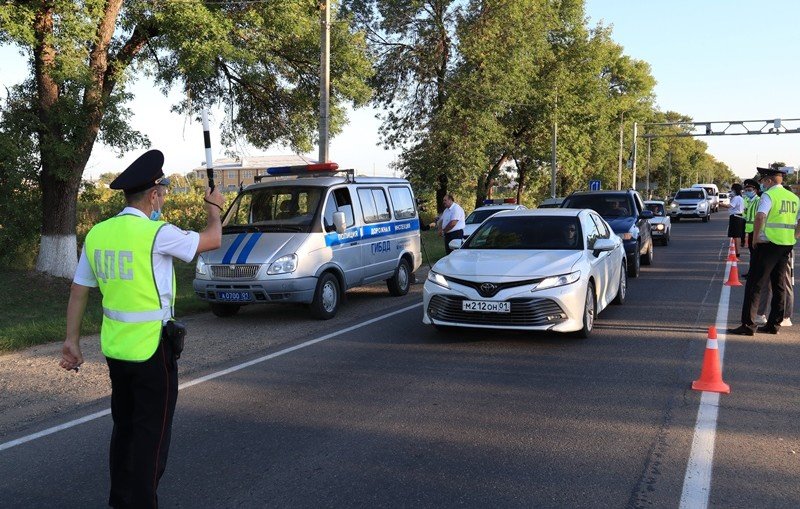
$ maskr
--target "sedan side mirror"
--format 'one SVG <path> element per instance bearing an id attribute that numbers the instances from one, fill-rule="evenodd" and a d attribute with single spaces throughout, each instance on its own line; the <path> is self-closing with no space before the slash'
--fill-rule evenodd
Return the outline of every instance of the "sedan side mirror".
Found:
<path id="1" fill-rule="evenodd" d="M 641 218 L 646 219 L 652 219 L 654 216 L 653 212 L 649 210 L 643 210 L 640 215 Z"/>
<path id="2" fill-rule="evenodd" d="M 333 213 L 333 222 L 337 233 L 342 234 L 346 231 L 346 218 L 344 212 L 338 211 Z"/>
<path id="3" fill-rule="evenodd" d="M 616 247 L 616 243 L 611 239 L 600 238 L 595 240 L 593 248 L 593 252 L 595 256 L 599 256 L 600 253 L 603 252 L 613 251 Z"/>
<path id="4" fill-rule="evenodd" d="M 464 241 L 461 239 L 455 238 L 457 239 L 452 239 L 448 244 L 449 248 L 454 250 L 456 249 L 460 249 L 462 246 Z"/>

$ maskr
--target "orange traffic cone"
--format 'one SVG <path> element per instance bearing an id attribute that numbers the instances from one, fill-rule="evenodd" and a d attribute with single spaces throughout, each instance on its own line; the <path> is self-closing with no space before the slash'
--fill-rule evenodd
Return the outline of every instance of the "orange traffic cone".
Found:
<path id="1" fill-rule="evenodd" d="M 728 255 L 727 261 L 737 261 L 735 245 L 734 242 L 735 242 L 733 238 L 730 238 L 729 250 Z"/>
<path id="2" fill-rule="evenodd" d="M 719 356 L 716 327 L 709 327 L 707 344 L 704 355 L 703 363 L 700 378 L 692 383 L 692 389 L 699 391 L 717 392 L 726 394 L 730 393 L 730 386 L 722 381 L 722 376 Z"/>
<path id="3" fill-rule="evenodd" d="M 723 284 L 726 286 L 742 286 L 742 284 L 739 280 L 738 273 L 738 265 L 736 261 L 733 261 L 730 268 L 728 281 Z"/>

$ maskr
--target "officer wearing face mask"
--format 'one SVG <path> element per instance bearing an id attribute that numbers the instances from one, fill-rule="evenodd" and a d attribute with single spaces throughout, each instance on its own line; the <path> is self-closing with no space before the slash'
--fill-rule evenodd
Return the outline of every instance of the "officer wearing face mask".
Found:
<path id="1" fill-rule="evenodd" d="M 207 227 L 201 232 L 184 231 L 160 219 L 170 183 L 162 171 L 164 156 L 159 150 L 150 150 L 137 159 L 111 183 L 110 188 L 124 191 L 127 205 L 119 214 L 94 226 L 87 235 L 71 289 L 67 312 L 67 333 L 62 349 L 61 368 L 77 371 L 83 360 L 79 344 L 79 332 L 90 288 L 98 286 L 102 294 L 103 318 L 100 339 L 102 351 L 107 361 L 112 386 L 111 411 L 114 424 L 110 444 L 110 507 L 157 508 L 157 485 L 165 469 L 177 394 L 177 358 L 182 347 L 182 336 L 171 333 L 175 329 L 174 314 L 175 283 L 173 257 L 189 262 L 199 253 L 218 248 L 222 242 L 220 214 L 224 200 L 218 190 L 205 192 Z M 180 344 L 172 339 L 181 336 Z"/>
<path id="2" fill-rule="evenodd" d="M 753 251 L 745 291 L 740 327 L 729 329 L 727 333 L 752 336 L 756 331 L 771 334 L 777 334 L 785 317 L 792 313 L 787 314 L 784 281 L 789 270 L 793 247 L 800 232 L 800 199 L 793 193 L 783 188 L 782 183 L 786 169 L 757 168 L 760 175 L 760 183 L 763 193 L 759 201 L 753 226 Z M 772 297 L 769 316 L 765 325 L 756 328 L 755 319 L 761 294 L 771 283 Z"/>

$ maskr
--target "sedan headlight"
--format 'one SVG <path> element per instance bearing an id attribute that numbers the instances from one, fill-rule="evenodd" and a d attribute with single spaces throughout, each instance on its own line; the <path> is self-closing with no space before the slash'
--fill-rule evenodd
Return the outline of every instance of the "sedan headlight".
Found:
<path id="1" fill-rule="evenodd" d="M 580 271 L 575 271 L 571 273 L 548 277 L 544 279 L 531 290 L 534 291 L 561 286 L 568 285 L 578 281 L 580 277 Z"/>
<path id="2" fill-rule="evenodd" d="M 427 280 L 442 287 L 449 289 L 449 284 L 445 278 L 445 277 L 437 273 L 432 270 L 429 270 Z"/>
<path id="3" fill-rule="evenodd" d="M 208 271 L 207 266 L 202 256 L 198 256 L 198 258 L 196 266 L 196 275 L 207 275 Z"/>
<path id="4" fill-rule="evenodd" d="M 658 231 L 663 231 L 665 228 L 663 224 L 656 224 L 658 225 L 654 225 L 652 229 Z"/>
<path id="5" fill-rule="evenodd" d="M 298 258 L 296 254 L 292 254 L 281 257 L 270 264 L 267 273 L 270 275 L 282 274 L 294 272 L 297 267 L 297 262 Z"/>
<path id="6" fill-rule="evenodd" d="M 708 205 L 708 203 L 706 202 L 702 202 L 698 204 L 698 208 L 701 209 L 705 209 Z"/>

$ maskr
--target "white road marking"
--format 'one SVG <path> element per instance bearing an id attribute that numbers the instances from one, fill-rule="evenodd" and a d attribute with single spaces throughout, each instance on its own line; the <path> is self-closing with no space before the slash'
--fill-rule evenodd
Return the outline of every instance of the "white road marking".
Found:
<path id="1" fill-rule="evenodd" d="M 360 323 L 276 352 L 258 358 L 178 385 L 180 390 L 226 375 L 303 348 L 307 347 L 366 326 L 421 306 L 421 302 Z M 5 443 L 0 443 L 0 451 L 8 449 L 97 419 L 109 415 L 111 410 L 107 409 L 31 434 L 22 437 Z"/>
<path id="2" fill-rule="evenodd" d="M 690 454 L 685 474 L 679 509 L 703 509 L 707 508 L 710 493 L 716 430 L 720 393 L 702 392 Z M 720 366 L 724 367 L 725 333 L 726 329 L 731 286 L 722 286 L 716 317 L 716 323 L 719 352 Z M 732 262 L 727 262 L 723 282 L 728 280 Z"/>

